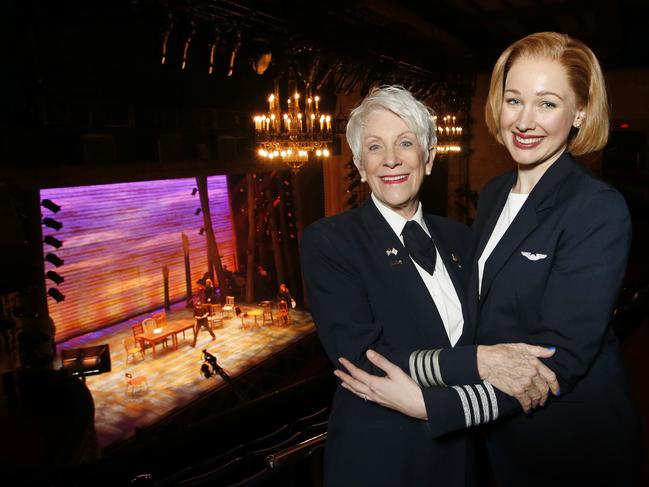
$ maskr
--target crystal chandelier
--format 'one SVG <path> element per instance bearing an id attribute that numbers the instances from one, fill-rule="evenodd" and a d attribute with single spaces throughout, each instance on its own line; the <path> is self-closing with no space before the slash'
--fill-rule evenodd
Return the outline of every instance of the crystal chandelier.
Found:
<path id="1" fill-rule="evenodd" d="M 330 148 L 333 138 L 333 134 L 331 125 L 332 119 L 330 115 L 320 112 L 320 97 L 312 95 L 310 90 L 307 86 L 307 96 L 301 109 L 301 96 L 294 83 L 289 83 L 289 95 L 285 112 L 281 109 L 279 89 L 276 84 L 274 91 L 268 98 L 268 113 L 253 116 L 258 144 L 257 152 L 260 157 L 269 161 L 279 160 L 287 164 L 292 170 L 297 171 L 313 156 L 321 158 L 326 158 L 330 156 Z"/>
<path id="2" fill-rule="evenodd" d="M 433 117 L 437 124 L 437 139 L 438 137 L 437 150 L 437 154 L 444 154 L 461 152 L 462 149 L 461 142 L 463 130 L 462 126 L 457 123 L 456 116 L 450 115 L 445 115 L 439 123 L 437 115 Z"/>

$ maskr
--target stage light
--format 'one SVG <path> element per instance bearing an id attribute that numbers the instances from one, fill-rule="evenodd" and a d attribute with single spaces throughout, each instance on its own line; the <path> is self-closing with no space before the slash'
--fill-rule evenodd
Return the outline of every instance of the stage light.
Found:
<path id="1" fill-rule="evenodd" d="M 42 223 L 46 226 L 52 228 L 57 231 L 61 229 L 63 225 L 62 223 L 58 221 L 48 217 L 47 217 L 43 219 Z"/>
<path id="2" fill-rule="evenodd" d="M 199 231 L 199 235 L 203 235 L 205 231 L 204 227 L 201 227 Z"/>
<path id="3" fill-rule="evenodd" d="M 44 239 L 43 242 L 57 249 L 61 247 L 63 243 L 59 240 L 52 236 L 47 235 Z"/>
<path id="4" fill-rule="evenodd" d="M 195 210 L 195 214 L 196 216 L 200 214 L 202 210 L 200 209 L 202 208 L 198 208 Z"/>
<path id="5" fill-rule="evenodd" d="M 270 65 L 272 61 L 272 53 L 270 52 L 260 54 L 253 59 L 251 64 L 252 64 L 253 71 L 259 75 L 263 75 Z"/>
<path id="6" fill-rule="evenodd" d="M 47 292 L 48 295 L 54 299 L 57 303 L 62 301 L 66 298 L 65 297 L 58 289 L 54 288 L 49 288 Z"/>
<path id="7" fill-rule="evenodd" d="M 63 266 L 64 262 L 64 261 L 54 254 L 48 252 L 45 256 L 45 260 L 51 263 L 57 267 Z"/>
<path id="8" fill-rule="evenodd" d="M 49 199 L 45 199 L 41 201 L 41 205 L 56 214 L 59 210 L 60 212 L 61 207 L 50 200 Z"/>
<path id="9" fill-rule="evenodd" d="M 234 64 L 237 53 L 241 46 L 241 31 L 237 30 L 234 37 L 232 48 L 230 55 L 229 68 L 228 67 L 227 77 L 232 77 L 234 70 Z"/>
<path id="10" fill-rule="evenodd" d="M 220 45 L 221 41 L 221 35 L 219 29 L 215 27 L 212 39 L 213 40 L 207 44 L 210 49 L 209 62 L 208 74 L 212 74 L 214 72 L 216 53 L 216 48 Z"/>
<path id="11" fill-rule="evenodd" d="M 198 188 L 194 187 L 192 190 L 191 194 L 193 195 L 191 196 L 195 196 L 197 194 L 198 190 Z"/>
<path id="12" fill-rule="evenodd" d="M 190 27 L 190 32 L 187 37 L 185 41 L 182 56 L 181 66 L 181 70 L 186 69 L 188 56 L 190 45 L 195 34 L 195 28 L 192 20 Z"/>
<path id="13" fill-rule="evenodd" d="M 53 281 L 54 282 L 58 285 L 64 282 L 64 277 L 57 273 L 58 272 L 52 271 L 51 270 L 46 273 L 46 277 Z"/>
<path id="14" fill-rule="evenodd" d="M 262 38 L 252 39 L 251 45 L 252 45 L 251 49 L 252 53 L 250 59 L 250 63 L 253 71 L 259 75 L 263 75 L 270 65 L 272 61 L 272 52 L 269 44 L 267 40 Z"/>

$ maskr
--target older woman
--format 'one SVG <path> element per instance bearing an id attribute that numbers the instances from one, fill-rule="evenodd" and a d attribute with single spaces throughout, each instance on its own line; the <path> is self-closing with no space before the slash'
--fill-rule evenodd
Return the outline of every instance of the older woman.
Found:
<path id="1" fill-rule="evenodd" d="M 468 228 L 440 217 L 423 214 L 418 196 L 423 179 L 431 170 L 435 153 L 435 127 L 430 110 L 402 87 L 388 86 L 373 90 L 352 113 L 347 126 L 347 137 L 358 170 L 373 194 L 360 208 L 318 221 L 305 230 L 300 243 L 303 271 L 312 313 L 323 345 L 332 362 L 337 365 L 339 357 L 348 357 L 368 371 L 375 371 L 364 355 L 369 348 L 379 351 L 406 369 L 412 351 L 421 348 L 444 348 L 467 343 L 463 334 L 466 309 L 463 292 L 467 268 L 466 251 L 469 241 Z M 332 486 L 377 486 L 466 485 L 473 473 L 467 436 L 462 434 L 436 439 L 425 423 L 360 399 L 344 389 L 339 389 L 335 395 L 329 422 L 325 462 L 325 484 Z"/>
<path id="2" fill-rule="evenodd" d="M 469 295 L 471 316 L 477 317 L 477 343 L 523 341 L 556 347 L 556 353 L 544 362 L 557 374 L 561 394 L 530 415 L 513 415 L 486 428 L 486 443 L 499 486 L 634 485 L 638 423 L 614 338 L 607 324 L 624 275 L 631 232 L 628 211 L 621 195 L 578 165 L 572 157 L 602 149 L 608 137 L 608 106 L 604 81 L 597 59 L 586 45 L 566 35 L 547 32 L 528 36 L 505 49 L 494 67 L 486 109 L 487 126 L 498 141 L 506 147 L 517 168 L 489 182 L 482 192 L 474 227 L 477 233 Z M 436 403 L 428 396 L 426 404 L 414 392 L 418 385 L 378 354 L 373 354 L 372 362 L 389 372 L 385 378 L 372 377 L 347 362 L 354 378 L 342 374 L 348 388 L 369 399 L 429 421 L 437 434 L 495 419 L 480 396 L 465 384 L 479 381 L 479 369 L 449 360 L 439 373 L 452 388 L 430 386 L 423 395 L 439 396 Z M 498 395 L 498 416 L 515 411 L 517 404 L 503 395 Z M 449 393 L 456 394 L 455 415 L 450 410 Z M 426 386 L 414 370 L 410 371 L 420 386 Z M 441 414 L 446 419 L 443 425 L 434 419 Z M 444 350 L 447 357 L 461 350 Z"/>
<path id="3" fill-rule="evenodd" d="M 459 342 L 463 329 L 463 287 L 468 228 L 439 217 L 423 214 L 418 196 L 423 179 L 431 171 L 435 152 L 435 127 L 430 110 L 403 88 L 389 86 L 373 90 L 352 113 L 347 126 L 347 138 L 362 179 L 368 183 L 373 195 L 362 207 L 317 222 L 306 229 L 301 240 L 302 266 L 312 313 L 323 345 L 334 364 L 343 355 L 370 369 L 363 353 L 370 347 L 399 362 L 399 350 L 411 351 L 419 347 L 445 347 Z M 360 399 L 340 388 L 335 395 L 329 422 L 325 462 L 325 484 L 331 486 L 369 486 L 420 485 L 428 479 L 441 485 L 465 485 L 467 445 L 464 435 L 437 441 L 422 422 Z"/>

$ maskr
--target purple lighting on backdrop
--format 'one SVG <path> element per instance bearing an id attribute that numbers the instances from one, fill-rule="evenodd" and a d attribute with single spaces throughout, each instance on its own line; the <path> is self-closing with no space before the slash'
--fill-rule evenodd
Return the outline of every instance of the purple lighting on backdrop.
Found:
<path id="1" fill-rule="evenodd" d="M 197 197 L 192 195 L 195 179 L 189 178 L 41 190 L 41 199 L 50 199 L 62 208 L 55 216 L 63 225 L 58 231 L 47 231 L 64 244 L 54 252 L 65 264 L 55 269 L 65 280 L 58 287 L 66 299 L 60 303 L 48 297 L 49 311 L 57 329 L 56 340 L 60 341 L 125 319 L 163 305 L 162 266 L 168 266 L 171 301 L 185 299 L 184 265 L 181 233 L 189 238 L 193 286 L 207 269 L 206 238 L 197 232 L 203 225 L 203 213 L 196 214 Z M 208 179 L 212 223 L 222 262 L 236 270 L 236 243 L 229 201 L 226 176 L 213 176 Z M 54 264 L 45 262 L 46 272 L 54 269 Z"/>

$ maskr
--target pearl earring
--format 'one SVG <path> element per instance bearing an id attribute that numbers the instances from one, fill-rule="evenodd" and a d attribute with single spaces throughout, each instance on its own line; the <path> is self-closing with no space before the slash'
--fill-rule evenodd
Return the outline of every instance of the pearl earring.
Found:
<path id="1" fill-rule="evenodd" d="M 363 177 L 361 177 L 360 181 L 362 182 L 360 183 L 365 183 L 366 181 L 367 180 Z"/>
<path id="2" fill-rule="evenodd" d="M 431 171 L 427 170 L 426 169 L 425 173 L 428 177 L 431 173 Z"/>

